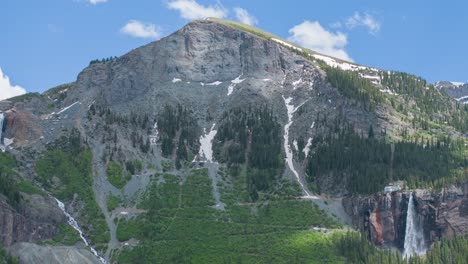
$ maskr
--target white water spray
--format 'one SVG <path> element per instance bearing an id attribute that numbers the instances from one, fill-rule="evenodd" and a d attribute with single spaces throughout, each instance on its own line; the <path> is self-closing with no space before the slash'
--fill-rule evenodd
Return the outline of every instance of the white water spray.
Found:
<path id="1" fill-rule="evenodd" d="M 411 192 L 408 204 L 406 223 L 405 237 L 404 246 L 404 252 L 403 254 L 406 259 L 412 256 L 420 256 L 426 254 L 426 247 L 422 227 L 422 223 L 416 211 L 415 204 L 413 199 L 413 195 Z"/>
<path id="2" fill-rule="evenodd" d="M 2 131 L 4 119 L 4 115 L 3 112 L 0 111 L 0 141 L 2 137 Z M 1 140 L 0 142 L 1 144 Z"/>
<path id="3" fill-rule="evenodd" d="M 61 201 L 54 197 L 52 197 L 57 203 L 59 207 L 68 219 L 68 224 L 78 232 L 81 239 L 84 243 L 90 250 L 100 261 L 101 263 L 106 264 L 107 264 L 107 261 L 97 253 L 97 252 L 93 247 L 89 245 L 89 243 L 84 236 L 83 232 L 79 226 L 76 220 L 66 211 L 65 206 Z"/>
<path id="4" fill-rule="evenodd" d="M 0 111 L 0 148 L 3 152 L 5 147 L 3 146 L 2 135 L 3 124 L 4 120 L 4 116 L 3 112 Z"/>

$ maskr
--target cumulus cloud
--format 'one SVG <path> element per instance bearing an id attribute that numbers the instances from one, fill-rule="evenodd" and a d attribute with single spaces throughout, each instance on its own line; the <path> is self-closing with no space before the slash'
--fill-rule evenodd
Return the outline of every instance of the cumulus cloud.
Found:
<path id="1" fill-rule="evenodd" d="M 344 49 L 347 44 L 347 36 L 340 32 L 336 32 L 336 33 L 328 31 L 320 25 L 320 23 L 316 21 L 304 21 L 303 23 L 296 25 L 289 30 L 290 35 L 288 38 L 289 41 L 293 42 L 317 52 L 327 55 L 331 56 L 348 61 L 353 61 Z"/>
<path id="2" fill-rule="evenodd" d="M 94 5 L 101 3 L 104 3 L 108 1 L 106 0 L 84 0 L 87 2 Z"/>
<path id="3" fill-rule="evenodd" d="M 258 24 L 258 22 L 257 18 L 252 15 L 246 10 L 242 8 L 238 7 L 237 6 L 234 10 L 237 20 L 238 20 L 243 23 L 249 25 L 253 25 Z"/>
<path id="4" fill-rule="evenodd" d="M 185 19 L 192 20 L 205 18 L 210 17 L 222 18 L 226 17 L 228 12 L 223 7 L 219 5 L 211 6 L 212 5 L 206 6 L 201 5 L 194 0 L 172 0 L 167 3 L 167 7 L 170 9 L 175 10 L 179 12 L 181 17 Z"/>
<path id="5" fill-rule="evenodd" d="M 11 84 L 8 76 L 4 74 L 1 68 L 0 69 L 0 100 L 2 100 L 16 96 L 21 95 L 26 93 L 25 89 L 19 86 Z"/>
<path id="6" fill-rule="evenodd" d="M 159 28 L 155 25 L 150 23 L 145 23 L 135 20 L 130 20 L 127 24 L 122 27 L 120 31 L 124 34 L 139 38 L 147 38 L 156 39 L 160 37 L 161 36 L 161 32 Z"/>
<path id="7" fill-rule="evenodd" d="M 369 33 L 374 34 L 378 33 L 379 32 L 381 28 L 381 24 L 375 17 L 368 13 L 364 13 L 362 14 L 359 12 L 355 12 L 353 16 L 350 17 L 346 20 L 345 24 L 348 29 L 353 29 L 357 27 L 364 27 L 368 29 Z"/>

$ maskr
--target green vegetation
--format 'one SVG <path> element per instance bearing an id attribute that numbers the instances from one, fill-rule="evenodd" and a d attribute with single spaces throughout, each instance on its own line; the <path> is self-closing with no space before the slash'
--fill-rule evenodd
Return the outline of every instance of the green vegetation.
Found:
<path id="1" fill-rule="evenodd" d="M 82 240 L 76 230 L 72 228 L 69 224 L 65 223 L 57 225 L 60 231 L 59 234 L 52 239 L 52 244 L 57 245 L 74 245 L 78 242 Z"/>
<path id="2" fill-rule="evenodd" d="M 90 61 L 89 65 L 95 64 L 98 63 L 106 63 L 114 60 L 118 58 L 119 57 L 114 56 L 116 57 L 111 56 L 111 57 L 100 59 L 102 60 L 97 59 L 93 60 Z"/>
<path id="3" fill-rule="evenodd" d="M 1 245 L 0 243 L 0 264 L 20 264 L 19 259 L 15 258 L 5 251 Z"/>
<path id="4" fill-rule="evenodd" d="M 352 71 L 348 71 L 342 70 L 336 67 L 332 67 L 324 65 L 321 66 L 327 73 L 327 80 L 332 86 L 337 88 L 341 94 L 347 97 L 355 100 L 362 103 L 366 109 L 371 110 L 375 108 L 378 104 L 382 103 L 384 98 L 383 95 L 370 81 L 359 76 L 359 73 Z"/>
<path id="5" fill-rule="evenodd" d="M 34 194 L 43 195 L 46 193 L 43 191 L 32 183 L 32 182 L 24 180 L 18 183 L 18 190 L 21 192 L 28 194 Z"/>
<path id="6" fill-rule="evenodd" d="M 214 21 L 220 24 L 234 28 L 242 31 L 247 32 L 261 38 L 266 40 L 270 40 L 271 38 L 275 38 L 283 41 L 289 43 L 287 40 L 283 40 L 283 39 L 270 33 L 249 25 L 234 21 L 222 19 L 214 18 L 210 18 L 210 20 Z M 291 43 L 291 45 L 295 45 L 293 44 Z"/>
<path id="7" fill-rule="evenodd" d="M 56 99 L 62 100 L 66 97 L 66 93 L 65 93 L 67 89 L 71 88 L 74 83 L 66 83 L 68 84 L 63 84 L 50 89 L 44 92 L 43 95 L 52 97 L 53 99 L 58 98 Z M 54 106 L 53 102 L 52 104 L 49 105 L 49 108 L 53 108 Z"/>
<path id="8" fill-rule="evenodd" d="M 17 184 L 13 178 L 17 175 L 14 170 L 17 166 L 15 157 L 8 153 L 0 152 L 0 194 L 3 194 L 7 199 L 10 205 L 14 207 L 18 207 L 21 197 Z"/>
<path id="9" fill-rule="evenodd" d="M 13 97 L 8 99 L 8 101 L 10 101 L 14 103 L 29 101 L 33 99 L 34 98 L 41 98 L 41 94 L 39 93 L 33 92 L 35 93 L 28 93 L 21 95 Z"/>
<path id="10" fill-rule="evenodd" d="M 454 239 L 450 240 L 445 239 L 435 243 L 433 249 L 429 251 L 424 257 L 413 257 L 408 260 L 403 259 L 401 255 L 397 252 L 386 250 L 379 250 L 366 239 L 365 236 L 355 232 L 349 232 L 345 234 L 338 234 L 334 235 L 333 240 L 338 254 L 346 258 L 347 263 L 355 263 L 372 264 L 376 263 L 387 264 L 444 264 L 448 263 L 457 264 L 461 264 L 468 263 L 468 237 L 464 236 L 455 237 Z"/>
<path id="11" fill-rule="evenodd" d="M 270 193 L 276 197 L 254 203 L 235 202 L 240 196 L 237 191 L 240 187 L 221 186 L 232 202 L 224 201 L 227 205 L 225 212 L 213 208 L 214 203 L 211 184 L 207 169 L 194 169 L 184 179 L 168 174 L 162 175 L 163 181 L 159 180 L 150 186 L 140 206 L 149 212 L 128 220 L 119 219 L 117 233 L 119 241 L 126 241 L 132 238 L 139 240 L 139 245 L 131 249 L 123 249 L 114 256 L 119 263 L 269 263 L 288 263 L 292 261 L 298 263 L 343 263 L 344 258 L 336 256 L 332 243 L 325 234 L 309 230 L 310 226 L 339 227 L 339 225 L 309 201 L 301 201 Z M 239 175 L 231 178 L 234 182 Z"/>
<path id="12" fill-rule="evenodd" d="M 140 219 L 136 218 L 137 219 L 124 220 L 122 219 L 118 221 L 117 238 L 121 242 L 129 240 L 132 238 L 140 239 L 139 238 L 143 237 L 142 228 Z"/>
<path id="13" fill-rule="evenodd" d="M 451 140 L 447 138 L 437 141 L 421 138 L 413 142 L 394 142 L 394 148 L 393 165 L 391 155 L 391 143 L 372 137 L 372 129 L 369 130 L 369 137 L 364 138 L 356 134 L 349 127 L 324 138 L 315 138 L 312 145 L 316 147 L 309 159 L 307 172 L 309 182 L 316 182 L 325 177 L 332 178 L 337 184 L 343 181 L 343 177 L 347 177 L 347 188 L 352 193 L 372 193 L 383 190 L 384 186 L 389 182 L 397 180 L 405 180 L 410 188 L 437 186 L 451 182 L 459 182 L 468 179 L 467 171 L 463 169 L 468 166 L 466 155 L 466 148 L 463 140 Z"/>
<path id="14" fill-rule="evenodd" d="M 223 163 L 227 163 L 233 174 L 239 174 L 241 165 L 245 164 L 248 191 L 252 201 L 258 200 L 258 191 L 263 191 L 269 189 L 278 178 L 282 171 L 284 162 L 281 147 L 281 128 L 273 114 L 272 110 L 266 107 L 259 107 L 257 108 L 249 107 L 245 109 L 238 108 L 230 110 L 223 115 L 219 128 L 214 140 L 214 155 L 215 159 Z"/>
<path id="15" fill-rule="evenodd" d="M 92 243 L 106 243 L 109 239 L 109 232 L 103 215 L 98 205 L 97 205 L 92 187 L 93 182 L 92 165 L 92 154 L 81 142 L 81 136 L 77 130 L 73 130 L 68 137 L 63 137 L 56 142 L 54 149 L 46 151 L 36 164 L 36 172 L 46 188 L 55 196 L 59 199 L 65 202 L 73 200 L 75 193 L 79 200 L 85 204 L 85 214 L 80 215 L 81 221 L 88 224 L 83 226 L 83 231 L 90 236 Z"/>
<path id="16" fill-rule="evenodd" d="M 158 124 L 161 144 L 162 155 L 170 158 L 175 157 L 175 164 L 177 169 L 181 169 L 181 162 L 189 160 L 197 150 L 198 144 L 197 138 L 199 129 L 196 120 L 192 115 L 192 112 L 188 110 L 179 103 L 175 108 L 170 105 L 166 105 L 157 120 Z"/>
<path id="17" fill-rule="evenodd" d="M 141 172 L 141 171 L 143 168 L 143 163 L 139 160 L 135 160 L 131 161 L 127 161 L 125 164 L 126 170 L 132 175 Z"/>
<path id="18" fill-rule="evenodd" d="M 396 101 L 392 103 L 397 110 L 405 114 L 411 112 L 418 116 L 418 122 L 423 124 L 421 129 L 428 129 L 423 123 L 432 122 L 436 122 L 441 125 L 450 125 L 465 134 L 468 130 L 468 105 L 463 105 L 449 97 L 447 94 L 438 90 L 424 80 L 415 76 L 409 74 L 398 72 L 389 72 L 381 71 L 382 85 L 400 94 L 403 101 L 396 105 Z"/>
<path id="19" fill-rule="evenodd" d="M 126 174 L 123 170 L 119 163 L 118 163 L 114 161 L 110 161 L 108 165 L 107 172 L 107 178 L 109 182 L 117 188 L 119 189 L 123 188 L 126 184 L 131 178 L 131 175 Z"/>
<path id="20" fill-rule="evenodd" d="M 120 197 L 111 195 L 108 195 L 107 198 L 107 208 L 109 212 L 113 211 L 116 208 L 122 203 L 122 199 Z"/>

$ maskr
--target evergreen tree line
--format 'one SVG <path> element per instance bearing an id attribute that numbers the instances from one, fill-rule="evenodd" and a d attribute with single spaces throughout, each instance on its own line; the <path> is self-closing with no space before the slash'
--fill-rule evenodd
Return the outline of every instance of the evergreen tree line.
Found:
<path id="1" fill-rule="evenodd" d="M 113 153 L 119 151 L 121 147 L 117 148 L 118 134 L 113 125 L 116 125 L 131 129 L 130 140 L 134 148 L 139 148 L 144 153 L 148 153 L 150 150 L 150 142 L 148 137 L 142 135 L 149 133 L 152 128 L 152 123 L 147 113 L 142 114 L 136 113 L 132 111 L 129 115 L 120 115 L 110 110 L 109 108 L 92 104 L 88 110 L 88 119 L 91 120 L 96 117 L 102 118 L 104 122 L 103 126 L 105 134 L 103 134 L 102 143 L 110 142 L 114 142 L 114 148 L 110 155 L 112 160 Z"/>
<path id="2" fill-rule="evenodd" d="M 383 86 L 388 88 L 398 93 L 405 101 L 397 105 L 395 101 L 392 101 L 392 106 L 400 112 L 405 113 L 411 109 L 406 108 L 411 106 L 411 102 L 414 101 L 422 116 L 418 118 L 428 121 L 428 120 L 442 124 L 446 123 L 463 132 L 468 131 L 468 106 L 455 102 L 444 92 L 436 89 L 433 85 L 429 85 L 425 80 L 412 75 L 400 72 L 392 72 L 390 73 L 383 71 L 380 73 Z"/>
<path id="3" fill-rule="evenodd" d="M 372 126 L 369 130 L 369 134 L 367 138 L 358 135 L 348 126 L 336 133 L 326 136 L 322 138 L 318 137 L 313 140 L 313 152 L 308 159 L 307 171 L 308 181 L 316 183 L 322 178 L 331 177 L 337 184 L 346 177 L 348 190 L 352 193 L 361 193 L 366 194 L 381 191 L 385 185 L 392 181 L 403 180 L 407 182 L 410 187 L 423 186 L 433 186 L 437 183 L 442 183 L 440 179 L 456 177 L 460 180 L 467 179 L 466 171 L 459 174 L 454 173 L 462 171 L 468 164 L 467 158 L 464 154 L 464 140 L 451 140 L 445 137 L 443 141 L 426 140 L 422 138 L 409 142 L 394 142 L 393 165 L 391 154 L 391 143 L 374 137 Z"/>
<path id="4" fill-rule="evenodd" d="M 0 194 L 5 196 L 9 204 L 15 208 L 17 208 L 21 200 L 21 196 L 19 192 L 17 183 L 14 178 L 16 174 L 14 170 L 17 165 L 16 160 L 14 156 L 6 152 L 0 152 Z"/>
<path id="5" fill-rule="evenodd" d="M 321 68 L 325 69 L 327 76 L 327 80 L 332 86 L 337 88 L 341 94 L 347 97 L 355 100 L 363 104 L 363 105 L 368 111 L 375 109 L 376 106 L 384 101 L 384 98 L 381 92 L 368 80 L 364 78 L 360 77 L 358 72 L 342 70 L 336 67 L 332 67 L 324 65 Z"/>
<path id="6" fill-rule="evenodd" d="M 435 242 L 432 249 L 428 251 L 426 255 L 421 257 L 416 256 L 408 259 L 403 259 L 400 253 L 388 250 L 382 250 L 378 249 L 367 240 L 365 236 L 355 232 L 348 232 L 344 235 L 342 235 L 333 237 L 333 242 L 339 255 L 344 256 L 348 263 L 354 263 L 375 264 L 375 263 L 384 264 L 463 264 L 468 263 L 468 236 L 457 236 L 452 239 L 445 239 Z"/>
<path id="7" fill-rule="evenodd" d="M 162 154 L 167 157 L 172 157 L 175 149 L 176 168 L 180 168 L 181 166 L 180 162 L 188 160 L 190 152 L 194 153 L 198 145 L 197 135 L 199 130 L 196 119 L 193 117 L 193 113 L 181 105 L 179 104 L 175 107 L 170 105 L 166 105 L 158 117 L 157 120 L 159 132 L 159 136 L 161 144 Z"/>
<path id="8" fill-rule="evenodd" d="M 118 58 L 117 56 L 111 56 L 111 57 L 100 59 L 95 59 L 90 61 L 89 65 L 91 65 L 97 63 L 104 63 L 112 61 Z"/>
<path id="9" fill-rule="evenodd" d="M 231 168 L 237 168 L 242 164 L 246 164 L 247 170 L 247 183 L 251 198 L 255 201 L 258 197 L 258 191 L 264 190 L 268 189 L 277 178 L 282 171 L 284 162 L 283 163 L 281 144 L 281 128 L 271 109 L 267 106 L 255 107 L 249 106 L 247 109 L 241 108 L 232 109 L 224 113 L 217 133 L 214 140 L 214 155 L 215 159 L 223 163 L 227 163 Z"/>

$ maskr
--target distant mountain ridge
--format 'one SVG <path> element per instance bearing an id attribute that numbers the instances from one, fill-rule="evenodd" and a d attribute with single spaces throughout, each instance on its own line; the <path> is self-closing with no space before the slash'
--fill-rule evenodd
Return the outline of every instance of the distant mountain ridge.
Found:
<path id="1" fill-rule="evenodd" d="M 446 92 L 452 97 L 458 101 L 464 104 L 468 104 L 468 83 L 456 82 L 443 81 L 439 81 L 434 84 L 436 88 L 440 89 Z"/>

